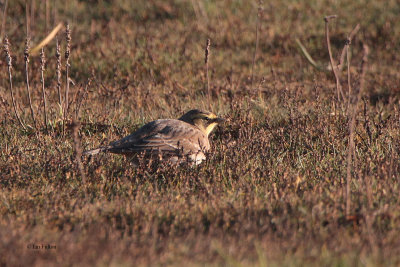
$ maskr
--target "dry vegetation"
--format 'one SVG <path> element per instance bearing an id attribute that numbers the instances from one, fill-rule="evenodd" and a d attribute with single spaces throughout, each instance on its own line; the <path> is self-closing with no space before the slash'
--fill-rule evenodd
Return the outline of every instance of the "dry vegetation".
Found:
<path id="1" fill-rule="evenodd" d="M 2 53 L 0 60 L 0 188 L 0 265 L 133 265 L 318 266 L 398 266 L 400 262 L 400 131 L 400 71 L 400 4 L 396 0 L 382 1 L 351 0 L 267 1 L 259 8 L 257 1 L 191 1 L 187 0 L 115 1 L 28 1 L 28 17 L 24 0 L 0 0 L 3 44 L 6 32 L 11 46 L 13 92 L 17 108 L 13 110 L 6 53 Z M 212 135 L 213 149 L 205 163 L 194 168 L 162 166 L 151 170 L 144 164 L 134 169 L 122 156 L 107 155 L 89 158 L 79 156 L 82 149 L 89 149 L 124 136 L 149 121 L 158 118 L 176 117 L 191 108 L 205 108 L 226 117 L 228 121 Z M 314 59 L 325 68 L 329 66 L 329 56 L 325 41 L 324 16 L 337 13 L 338 19 L 330 21 L 330 38 L 334 58 L 341 53 L 346 37 L 358 22 L 361 28 L 351 43 L 351 86 L 355 96 L 363 80 L 365 85 L 358 101 L 338 101 L 334 74 L 312 68 L 294 40 L 300 39 Z M 27 88 L 24 55 L 27 17 L 29 22 L 30 47 L 34 47 L 60 22 L 69 23 L 71 34 L 68 79 L 66 75 L 66 48 L 65 25 L 59 34 L 61 66 L 57 64 L 55 38 L 44 49 L 43 70 L 39 53 L 28 57 L 29 85 Z M 370 48 L 365 79 L 360 78 L 364 43 Z M 343 92 L 348 93 L 346 66 L 341 73 Z M 208 62 L 204 64 L 204 47 L 209 37 L 211 41 Z M 28 249 L 29 244 L 57 246 L 51 249 Z M 349 136 L 352 131 L 354 151 L 349 160 Z M 348 178 L 350 193 L 346 213 L 346 182 Z M 351 109 L 357 110 L 351 132 Z M 69 83 L 69 103 L 65 102 L 67 79 Z M 62 76 L 57 75 L 57 65 L 61 67 Z M 20 115 L 21 125 L 15 115 L 16 111 Z M 6 20 L 3 12 L 7 1 Z"/>

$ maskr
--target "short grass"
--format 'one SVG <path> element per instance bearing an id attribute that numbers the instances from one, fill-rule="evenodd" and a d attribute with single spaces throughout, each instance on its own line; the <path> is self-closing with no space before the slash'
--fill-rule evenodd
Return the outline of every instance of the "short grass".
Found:
<path id="1" fill-rule="evenodd" d="M 30 57 L 30 82 L 39 129 L 23 130 L 16 120 L 11 105 L 7 69 L 4 53 L 0 59 L 0 125 L 0 264 L 5 265 L 83 265 L 112 266 L 170 265 L 181 266 L 394 266 L 400 265 L 400 173 L 399 130 L 400 26 L 398 1 L 331 0 L 317 1 L 265 1 L 260 17 L 260 37 L 252 88 L 250 79 L 255 42 L 258 1 L 188 1 L 178 0 L 124 1 L 73 1 L 49 1 L 47 30 L 60 21 L 68 21 L 72 30 L 71 71 L 70 118 L 79 121 L 79 140 L 74 140 L 70 119 L 63 136 L 57 99 L 55 67 L 55 39 L 45 48 L 47 62 L 45 76 L 49 110 L 49 132 L 44 131 L 40 81 L 40 58 Z M 76 148 L 90 149 L 122 137 L 149 121 L 158 118 L 175 118 L 191 108 L 208 109 L 228 119 L 211 137 L 212 149 L 206 162 L 196 167 L 162 166 L 150 170 L 145 164 L 134 168 L 124 157 L 107 154 L 81 160 L 85 169 L 81 173 L 77 165 Z M 362 27 L 352 44 L 352 87 L 358 90 L 363 43 L 371 49 L 365 88 L 356 121 L 355 150 L 351 184 L 351 217 L 345 214 L 345 190 L 349 128 L 346 110 L 336 97 L 333 74 L 316 71 L 302 55 L 295 42 L 298 37 L 313 57 L 324 66 L 328 66 L 328 52 L 325 45 L 323 16 L 332 14 L 340 16 L 331 25 L 331 36 L 334 55 L 340 53 L 345 37 L 358 22 Z M 24 80 L 25 0 L 9 1 L 5 26 L 11 45 L 13 60 L 13 79 L 19 111 L 25 123 L 32 126 Z M 45 37 L 46 23 L 45 1 L 34 1 L 31 23 L 32 47 Z M 211 101 L 207 100 L 204 48 L 207 38 L 211 38 L 210 71 Z M 65 37 L 61 32 L 58 37 L 65 52 Z M 41 248 L 42 244 L 56 246 L 50 249 Z M 64 75 L 62 91 L 66 88 Z"/>

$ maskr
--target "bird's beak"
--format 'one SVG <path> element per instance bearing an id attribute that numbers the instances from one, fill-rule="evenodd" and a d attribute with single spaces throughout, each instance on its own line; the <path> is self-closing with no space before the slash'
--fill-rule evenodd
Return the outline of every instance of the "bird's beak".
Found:
<path id="1" fill-rule="evenodd" d="M 220 118 L 219 117 L 212 120 L 212 122 L 214 122 L 218 124 L 220 124 L 224 122 L 226 120 L 222 118 Z"/>

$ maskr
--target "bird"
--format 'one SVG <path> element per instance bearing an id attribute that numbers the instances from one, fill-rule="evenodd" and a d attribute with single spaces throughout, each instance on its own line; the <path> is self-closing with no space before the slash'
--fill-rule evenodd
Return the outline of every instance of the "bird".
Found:
<path id="1" fill-rule="evenodd" d="M 103 152 L 107 152 L 124 155 L 133 159 L 137 159 L 142 153 L 148 158 L 157 158 L 161 161 L 166 161 L 177 164 L 185 161 L 193 165 L 197 165 L 206 159 L 206 152 L 210 150 L 210 143 L 208 137 L 217 125 L 221 124 L 225 120 L 210 112 L 197 109 L 194 109 L 187 112 L 178 119 L 159 119 L 146 124 L 131 134 L 106 146 L 86 151 L 82 154 L 87 155 L 95 155 Z"/>

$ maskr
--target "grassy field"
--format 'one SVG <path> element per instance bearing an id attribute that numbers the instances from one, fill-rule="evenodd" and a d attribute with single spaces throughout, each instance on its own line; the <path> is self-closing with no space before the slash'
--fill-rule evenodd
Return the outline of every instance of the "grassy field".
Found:
<path id="1" fill-rule="evenodd" d="M 37 1 L 0 0 L 2 43 L 7 33 L 11 49 L 13 93 L 24 128 L 18 122 L 13 109 L 5 52 L 0 55 L 0 265 L 19 266 L 33 265 L 164 266 L 400 266 L 400 25 L 398 1 L 337 0 L 287 1 L 238 1 L 143 0 Z M 153 169 L 143 164 L 135 168 L 122 156 L 104 154 L 93 157 L 80 157 L 80 152 L 123 137 L 147 122 L 159 118 L 176 118 L 193 107 L 209 110 L 227 119 L 211 136 L 212 150 L 203 164 L 193 167 L 163 165 Z M 44 123 L 40 62 L 40 55 L 29 55 L 29 81 L 36 127 L 31 116 L 26 86 L 24 53 L 27 17 L 32 47 L 36 46 L 60 21 L 64 26 L 57 36 L 61 45 L 62 65 L 61 89 L 63 102 L 66 88 L 65 27 L 67 21 L 71 30 L 69 108 L 64 125 L 57 90 L 56 39 L 45 46 L 46 64 L 44 74 L 48 123 Z M 326 46 L 324 16 L 333 14 L 339 17 L 329 23 L 333 56 L 338 58 L 348 34 L 359 23 L 360 29 L 351 44 L 351 83 L 354 96 L 361 88 L 360 81 L 365 81 L 358 105 L 337 100 L 335 79 L 331 71 L 316 70 L 305 58 L 296 42 L 298 38 L 314 59 L 325 69 L 329 67 L 329 54 Z M 354 160 L 348 160 L 351 110 L 355 105 Z M 207 37 L 211 40 L 209 63 L 210 96 L 208 92 L 204 54 Z M 363 45 L 369 45 L 369 53 L 365 79 L 361 78 Z M 347 98 L 348 88 L 346 66 L 342 74 L 342 85 Z M 350 184 L 350 202 L 346 201 L 346 181 Z"/>

